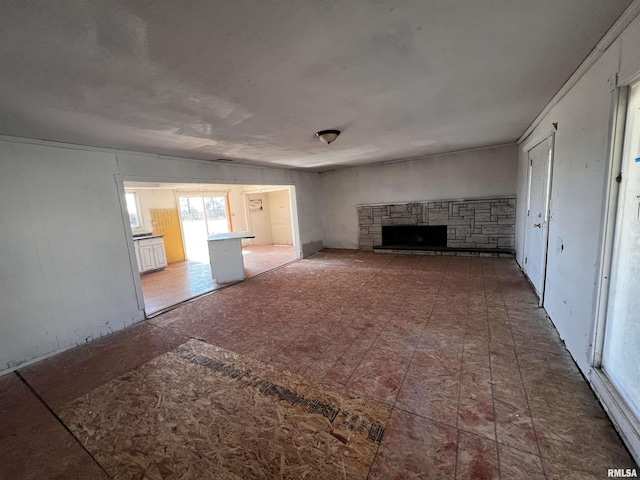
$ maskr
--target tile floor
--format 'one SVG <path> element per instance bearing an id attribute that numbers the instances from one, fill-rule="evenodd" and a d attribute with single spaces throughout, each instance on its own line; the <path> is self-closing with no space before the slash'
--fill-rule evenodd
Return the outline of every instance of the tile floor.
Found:
<path id="1" fill-rule="evenodd" d="M 438 478 L 567 479 L 607 479 L 607 468 L 631 468 L 634 463 L 543 312 L 536 305 L 536 298 L 513 260 L 467 257 L 381 255 L 352 251 L 328 250 L 178 307 L 147 322 L 0 378 L 0 451 L 10 453 L 0 458 L 0 478 L 108 478 L 106 472 L 56 418 L 56 413 L 74 399 L 193 338 L 198 339 L 301 375 L 307 382 L 388 404 L 391 412 L 384 437 L 369 471 L 370 479 Z"/>
<path id="2" fill-rule="evenodd" d="M 211 291 L 227 286 L 229 284 L 218 284 L 213 282 L 210 264 L 191 261 L 171 263 L 165 269 L 147 273 L 141 275 L 141 279 L 147 315 L 153 314 L 166 308 Z M 297 259 L 297 255 L 294 246 L 266 245 L 243 247 L 243 255 L 246 276 L 250 278 Z"/>

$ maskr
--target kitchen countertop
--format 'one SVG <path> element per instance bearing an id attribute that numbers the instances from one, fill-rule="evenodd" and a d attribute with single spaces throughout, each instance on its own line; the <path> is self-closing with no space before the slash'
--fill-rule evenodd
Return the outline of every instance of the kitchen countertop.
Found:
<path id="1" fill-rule="evenodd" d="M 134 235 L 133 238 L 134 242 L 136 240 L 143 240 L 153 238 L 162 237 L 165 235 L 163 234 L 155 234 L 157 235 L 151 234 L 147 234 L 149 235 L 138 236 Z"/>
<path id="2" fill-rule="evenodd" d="M 231 232 L 225 233 L 213 234 L 208 237 L 208 241 L 228 240 L 231 239 L 238 239 L 255 238 L 254 234 L 248 231 L 244 231 L 240 232 Z"/>

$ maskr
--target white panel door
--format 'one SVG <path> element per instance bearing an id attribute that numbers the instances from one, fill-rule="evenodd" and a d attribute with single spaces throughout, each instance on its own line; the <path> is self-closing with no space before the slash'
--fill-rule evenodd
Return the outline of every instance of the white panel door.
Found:
<path id="1" fill-rule="evenodd" d="M 525 272 L 535 289 L 541 304 L 543 299 L 546 264 L 547 248 L 548 219 L 551 158 L 553 137 L 549 137 L 537 145 L 529 151 L 529 192 L 528 205 L 525 228 L 525 242 L 524 247 L 525 259 L 523 268 Z"/>
<path id="2" fill-rule="evenodd" d="M 606 321 L 602 365 L 605 372 L 634 413 L 636 418 L 640 418 L 640 182 L 640 86 L 635 86 L 631 92 L 625 137 L 622 172 L 622 181 L 620 188 L 613 257 L 613 263 Z"/>

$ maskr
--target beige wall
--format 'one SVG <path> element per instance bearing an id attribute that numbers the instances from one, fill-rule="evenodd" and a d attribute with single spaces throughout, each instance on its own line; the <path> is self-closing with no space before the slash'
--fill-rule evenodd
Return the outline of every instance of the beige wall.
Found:
<path id="1" fill-rule="evenodd" d="M 292 227 L 291 216 L 290 199 L 288 190 L 280 190 L 282 191 L 269 192 L 269 208 L 272 238 L 273 244 L 282 245 L 293 245 Z"/>
<path id="2" fill-rule="evenodd" d="M 250 230 L 254 235 L 256 237 L 249 242 L 254 245 L 273 244 L 271 225 L 269 196 L 267 192 L 263 192 L 261 193 L 251 193 L 246 196 L 247 200 L 258 200 L 262 202 L 262 207 L 260 211 L 252 211 L 248 204 L 247 208 Z"/>

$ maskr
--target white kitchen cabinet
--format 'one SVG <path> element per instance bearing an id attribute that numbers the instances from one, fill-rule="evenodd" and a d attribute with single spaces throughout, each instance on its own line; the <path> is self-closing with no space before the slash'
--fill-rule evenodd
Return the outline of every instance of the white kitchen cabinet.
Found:
<path id="1" fill-rule="evenodd" d="M 147 237 L 134 240 L 134 246 L 136 255 L 136 259 L 138 263 L 138 269 L 140 273 L 146 272 L 163 268 L 167 266 L 166 253 L 162 236 L 156 236 L 149 238 Z"/>
<path id="2" fill-rule="evenodd" d="M 160 242 L 154 245 L 153 248 L 155 264 L 155 268 L 163 268 L 167 266 L 166 252 L 162 238 L 159 238 Z"/>
<path id="3" fill-rule="evenodd" d="M 134 249 L 139 273 L 143 273 L 142 266 L 142 262 L 140 254 L 140 250 L 138 244 L 138 242 L 134 240 Z"/>

